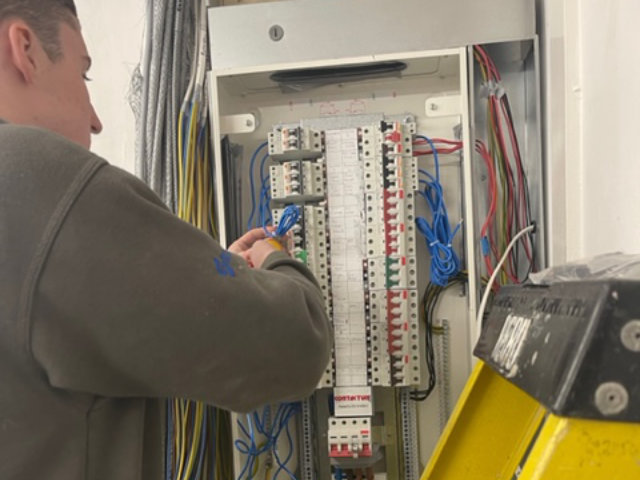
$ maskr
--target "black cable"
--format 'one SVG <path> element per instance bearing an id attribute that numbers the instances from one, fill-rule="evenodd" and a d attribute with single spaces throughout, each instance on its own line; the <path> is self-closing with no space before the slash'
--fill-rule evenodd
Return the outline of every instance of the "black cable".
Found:
<path id="1" fill-rule="evenodd" d="M 417 401 L 424 401 L 429 397 L 435 388 L 437 381 L 435 367 L 435 352 L 433 338 L 434 327 L 433 322 L 435 315 L 436 308 L 443 292 L 453 285 L 466 283 L 468 277 L 466 272 L 459 272 L 456 276 L 452 277 L 445 286 L 440 286 L 430 282 L 425 289 L 421 302 L 421 317 L 425 323 L 426 346 L 425 357 L 428 375 L 427 385 L 425 389 L 421 390 L 416 389 L 410 392 L 410 399 Z"/>

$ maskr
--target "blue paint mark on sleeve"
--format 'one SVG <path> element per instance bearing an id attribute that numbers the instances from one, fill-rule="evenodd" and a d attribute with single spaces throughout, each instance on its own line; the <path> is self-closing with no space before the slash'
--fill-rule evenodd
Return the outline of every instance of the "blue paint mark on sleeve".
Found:
<path id="1" fill-rule="evenodd" d="M 223 251 L 219 257 L 214 258 L 214 264 L 218 273 L 223 276 L 235 277 L 235 272 L 231 265 L 231 261 L 232 257 L 228 251 Z"/>

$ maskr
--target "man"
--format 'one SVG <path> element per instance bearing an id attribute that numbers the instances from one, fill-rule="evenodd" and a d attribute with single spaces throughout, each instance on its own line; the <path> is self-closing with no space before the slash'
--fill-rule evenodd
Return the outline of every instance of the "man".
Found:
<path id="1" fill-rule="evenodd" d="M 251 231 L 231 246 L 229 255 L 212 239 L 173 216 L 142 182 L 89 153 L 90 137 L 102 129 L 84 83 L 90 63 L 72 0 L 0 0 L 0 169 L 0 480 L 162 479 L 162 425 L 164 397 L 185 397 L 244 412 L 264 403 L 297 399 L 311 393 L 329 358 L 329 330 L 321 294 L 307 268 L 271 246 L 260 231 Z M 255 267 L 251 270 L 241 256 Z"/>

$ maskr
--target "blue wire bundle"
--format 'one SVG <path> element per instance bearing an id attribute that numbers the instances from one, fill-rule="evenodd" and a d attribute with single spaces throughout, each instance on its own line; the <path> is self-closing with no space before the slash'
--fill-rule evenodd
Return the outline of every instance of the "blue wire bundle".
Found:
<path id="1" fill-rule="evenodd" d="M 415 137 L 425 140 L 430 146 L 433 152 L 436 177 L 421 168 L 418 172 L 428 180 L 420 179 L 420 185 L 425 187 L 417 192 L 426 201 L 431 213 L 432 222 L 430 223 L 423 217 L 416 217 L 416 226 L 418 230 L 425 238 L 427 246 L 431 256 L 431 263 L 430 268 L 431 280 L 435 285 L 445 286 L 451 277 L 460 272 L 460 261 L 452 246 L 453 240 L 461 225 L 459 223 L 452 232 L 445 203 L 443 190 L 440 180 L 440 170 L 437 150 L 431 139 L 419 135 Z"/>
<path id="2" fill-rule="evenodd" d="M 237 479 L 242 480 L 245 475 L 248 480 L 253 477 L 253 469 L 259 455 L 271 451 L 278 467 L 271 480 L 277 480 L 278 475 L 283 471 L 293 480 L 297 480 L 295 475 L 286 467 L 293 455 L 293 441 L 289 425 L 290 421 L 300 409 L 299 404 L 295 403 L 285 403 L 279 405 L 271 425 L 267 426 L 271 411 L 269 406 L 264 407 L 260 416 L 257 411 L 246 415 L 246 426 L 238 419 L 238 426 L 250 442 L 240 439 L 235 441 L 236 450 L 247 456 L 245 464 Z M 288 453 L 284 461 L 280 458 L 277 446 L 278 440 L 283 433 L 287 436 Z M 256 431 L 265 437 L 264 445 L 259 448 L 256 439 Z"/>
<path id="3" fill-rule="evenodd" d="M 268 230 L 267 227 L 272 221 L 271 211 L 269 206 L 271 201 L 270 192 L 270 176 L 266 174 L 265 168 L 266 162 L 269 157 L 268 153 L 263 156 L 260 163 L 260 191 L 257 206 L 256 204 L 254 174 L 255 163 L 261 150 L 266 147 L 268 143 L 264 142 L 256 149 L 251 158 L 249 170 L 252 207 L 249 219 L 247 225 L 247 230 L 253 228 L 254 214 L 256 217 L 256 226 L 261 225 L 268 237 L 282 237 L 297 223 L 300 217 L 300 208 L 296 205 L 290 205 L 286 206 L 279 223 L 277 227 L 273 232 Z"/>
<path id="4" fill-rule="evenodd" d="M 269 192 L 269 177 L 266 177 L 263 182 L 263 186 L 261 190 L 259 206 L 259 215 L 260 223 L 267 236 L 274 238 L 283 237 L 292 228 L 296 225 L 300 217 L 300 207 L 294 204 L 288 205 L 285 207 L 277 227 L 273 232 L 267 229 L 272 220 L 271 212 L 269 205 L 271 200 Z"/>
<path id="5" fill-rule="evenodd" d="M 283 236 L 296 225 L 300 217 L 300 207 L 292 204 L 285 207 L 277 227 L 272 233 L 266 229 L 266 224 L 262 226 L 264 226 L 265 230 L 270 237 L 281 237 Z"/>

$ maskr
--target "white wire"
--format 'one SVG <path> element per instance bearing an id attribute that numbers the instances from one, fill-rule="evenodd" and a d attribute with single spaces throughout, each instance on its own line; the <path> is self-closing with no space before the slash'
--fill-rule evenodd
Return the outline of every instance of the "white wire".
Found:
<path id="1" fill-rule="evenodd" d="M 496 278 L 515 243 L 524 235 L 535 229 L 535 225 L 529 225 L 516 234 L 507 247 L 489 280 L 486 286 L 478 312 L 477 317 L 477 325 L 480 326 L 483 318 L 490 292 L 491 292 L 492 286 Z"/>
<path id="2" fill-rule="evenodd" d="M 186 112 L 188 109 L 190 100 L 191 100 L 195 86 L 196 81 L 197 59 L 193 57 L 190 70 L 189 82 L 181 107 L 181 112 Z M 200 31 L 198 27 L 200 19 L 200 9 L 198 4 L 194 10 L 196 28 L 194 30 L 194 56 L 197 56 L 200 48 Z"/>
<path id="3" fill-rule="evenodd" d="M 200 13 L 198 27 L 198 39 L 196 51 L 197 59 L 196 63 L 194 91 L 194 100 L 201 104 L 198 113 L 198 117 L 199 125 L 203 123 L 207 117 L 208 105 L 203 100 L 205 96 L 204 88 L 205 84 L 206 65 L 207 55 L 207 6 L 205 0 L 201 4 L 202 9 Z"/>
<path id="4" fill-rule="evenodd" d="M 197 48 L 194 54 L 198 57 L 195 60 L 196 64 L 195 77 L 195 83 L 200 89 L 203 88 L 206 69 L 207 49 L 207 9 L 206 2 L 201 2 L 201 12 L 200 10 L 197 20 Z"/>

